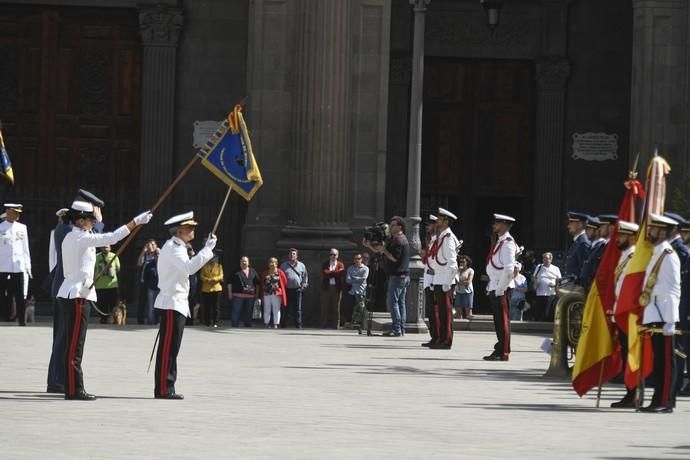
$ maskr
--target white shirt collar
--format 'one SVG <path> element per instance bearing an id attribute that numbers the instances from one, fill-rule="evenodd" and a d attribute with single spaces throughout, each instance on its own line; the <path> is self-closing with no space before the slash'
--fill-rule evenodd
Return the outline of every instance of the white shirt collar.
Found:
<path id="1" fill-rule="evenodd" d="M 586 234 L 585 230 L 582 230 L 582 231 L 573 237 L 573 241 L 576 241 L 581 235 Z"/>

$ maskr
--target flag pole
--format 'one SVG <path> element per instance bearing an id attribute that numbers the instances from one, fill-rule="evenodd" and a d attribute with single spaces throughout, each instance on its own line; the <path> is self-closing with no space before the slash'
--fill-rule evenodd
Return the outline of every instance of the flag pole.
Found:
<path id="1" fill-rule="evenodd" d="M 602 390 L 602 383 L 605 365 L 605 360 L 604 358 L 601 362 L 599 378 L 597 395 L 596 404 L 596 408 L 600 408 L 600 402 Z"/>
<path id="2" fill-rule="evenodd" d="M 192 159 L 178 175 L 149 210 L 153 213 L 157 209 L 170 194 L 181 180 L 195 164 L 199 160 L 199 156 L 195 154 Z M 115 253 L 115 257 L 113 257 L 95 277 L 90 289 L 94 286 L 97 281 L 108 271 L 113 260 L 121 255 L 124 250 L 142 228 L 142 225 L 138 225 L 131 231 L 129 235 Z"/>
<path id="3" fill-rule="evenodd" d="M 216 234 L 217 229 L 218 227 L 225 208 L 232 191 L 232 186 L 229 186 L 225 198 L 221 207 L 211 234 Z"/>

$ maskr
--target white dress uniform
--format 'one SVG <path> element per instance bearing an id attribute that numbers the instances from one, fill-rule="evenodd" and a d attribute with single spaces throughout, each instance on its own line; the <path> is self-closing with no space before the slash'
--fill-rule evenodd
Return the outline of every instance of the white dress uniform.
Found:
<path id="1" fill-rule="evenodd" d="M 644 310 L 642 324 L 648 324 L 655 323 L 674 324 L 679 321 L 680 285 L 680 260 L 668 241 L 665 241 L 655 246 L 653 254 L 647 267 L 643 286 L 645 285 L 654 266 L 663 253 L 667 253 L 659 269 L 656 282 L 650 294 L 650 301 Z"/>
<path id="2" fill-rule="evenodd" d="M 216 236 L 210 235 L 204 248 L 191 259 L 188 255 L 185 242 L 179 236 L 174 236 L 165 243 L 158 258 L 159 292 L 153 307 L 159 311 L 160 323 L 158 349 L 157 348 L 154 383 L 154 397 L 158 399 L 183 399 L 183 395 L 176 393 L 175 386 L 177 374 L 177 358 L 187 317 L 190 316 L 188 297 L 190 286 L 189 277 L 199 271 L 207 262 L 213 258 L 213 249 L 216 243 Z M 183 227 L 195 227 L 197 224 L 192 211 L 169 218 L 164 224 L 172 228 Z"/>
<path id="3" fill-rule="evenodd" d="M 96 256 L 96 248 L 115 244 L 130 234 L 130 230 L 125 225 L 110 233 L 98 234 L 75 227 L 68 233 L 63 241 L 61 250 L 65 278 L 58 292 L 58 298 L 68 299 L 81 298 L 95 302 L 97 299 L 95 289 L 89 289 L 93 285 Z"/>
<path id="4" fill-rule="evenodd" d="M 425 270 L 423 280 L 423 288 L 425 289 L 433 286 L 433 271 L 430 266 L 429 261 L 433 256 L 435 249 L 435 243 L 438 235 L 432 235 L 426 249 L 426 259 Z"/>
<path id="5" fill-rule="evenodd" d="M 616 284 L 615 287 L 615 292 L 614 313 L 618 310 L 618 298 L 620 294 L 625 276 L 625 270 L 628 263 L 634 254 L 635 250 L 635 245 L 631 245 L 622 252 L 616 267 L 614 275 Z"/>
<path id="6" fill-rule="evenodd" d="M 439 234 L 435 252 L 429 257 L 428 262 L 429 266 L 434 272 L 432 279 L 432 284 L 449 286 L 453 284 L 458 269 L 457 258 L 457 249 L 459 241 L 450 228 L 447 228 Z"/>
<path id="7" fill-rule="evenodd" d="M 23 223 L 16 221 L 12 222 L 6 221 L 0 222 L 0 273 L 32 273 L 27 226 Z"/>
<path id="8" fill-rule="evenodd" d="M 494 325 L 497 339 L 493 352 L 489 355 L 484 357 L 484 360 L 507 361 L 511 350 L 510 345 L 511 338 L 509 312 L 509 306 L 510 302 L 508 288 L 513 287 L 514 271 L 516 261 L 517 245 L 507 230 L 504 234 L 498 236 L 497 240 L 487 256 L 486 272 L 489 278 L 487 289 L 489 296 L 489 301 L 492 309 Z M 494 214 L 495 223 L 504 223 L 511 225 L 515 222 L 514 218 L 500 214 Z"/>
<path id="9" fill-rule="evenodd" d="M 164 310 L 175 310 L 186 317 L 190 316 L 188 297 L 190 286 L 189 277 L 197 272 L 209 261 L 213 258 L 213 251 L 205 247 L 190 259 L 187 252 L 186 245 L 180 238 L 174 236 L 163 245 L 158 260 L 159 292 L 153 308 Z"/>
<path id="10" fill-rule="evenodd" d="M 517 245 L 508 231 L 498 238 L 489 255 L 486 267 L 486 272 L 489 278 L 489 283 L 486 289 L 490 292 L 495 291 L 497 295 L 503 295 L 507 289 L 513 286 L 513 276 L 516 259 Z"/>
<path id="11" fill-rule="evenodd" d="M 0 223 L 0 292 L 7 292 L 8 296 L 3 296 L 0 305 L 0 313 L 8 322 L 11 318 L 13 300 L 16 307 L 16 316 L 20 325 L 24 326 L 25 301 L 28 291 L 28 280 L 32 275 L 27 226 L 16 220 L 12 222 L 5 220 Z M 5 208 L 10 209 L 18 213 L 22 213 L 22 204 L 5 203 Z"/>

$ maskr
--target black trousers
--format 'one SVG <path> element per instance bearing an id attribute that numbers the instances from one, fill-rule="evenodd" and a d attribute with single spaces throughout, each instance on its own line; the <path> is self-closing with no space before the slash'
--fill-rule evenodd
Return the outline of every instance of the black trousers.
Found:
<path id="1" fill-rule="evenodd" d="M 202 292 L 202 322 L 208 326 L 218 323 L 219 317 L 219 302 L 221 291 L 216 292 Z"/>
<path id="2" fill-rule="evenodd" d="M 47 384 L 51 386 L 64 386 L 65 380 L 65 358 L 66 338 L 65 315 L 63 303 L 56 299 L 53 302 L 53 337 L 52 350 L 49 364 Z"/>
<path id="3" fill-rule="evenodd" d="M 675 336 L 665 336 L 661 334 L 652 334 L 652 345 L 654 356 L 654 367 L 652 373 L 654 381 L 654 391 L 651 402 L 651 406 L 661 406 L 671 408 L 675 405 L 676 383 L 676 361 L 674 352 L 675 346 Z M 662 323 L 650 325 L 653 327 L 663 327 Z"/>
<path id="4" fill-rule="evenodd" d="M 510 289 L 507 289 L 502 296 L 496 296 L 495 291 L 489 292 L 489 300 L 493 315 L 493 319 L 498 342 L 494 345 L 494 350 L 493 354 L 507 358 L 511 350 L 510 345 L 511 336 L 509 314 L 509 305 Z"/>
<path id="5" fill-rule="evenodd" d="M 160 324 L 158 346 L 156 357 L 154 397 L 165 397 L 175 393 L 175 385 L 177 373 L 177 357 L 180 349 L 184 328 L 186 321 L 186 317 L 180 313 L 174 310 L 159 310 L 160 316 Z"/>
<path id="6" fill-rule="evenodd" d="M 438 322 L 438 334 L 437 344 L 452 346 L 453 338 L 453 325 L 452 302 L 450 296 L 452 291 L 452 287 L 448 292 L 444 292 L 441 285 L 434 285 L 434 298 L 435 318 Z"/>
<path id="7" fill-rule="evenodd" d="M 2 317 L 5 321 L 10 321 L 12 317 L 12 305 L 13 299 L 16 306 L 16 316 L 21 326 L 25 324 L 25 301 L 23 292 L 24 282 L 24 272 L 12 273 L 0 273 L 0 292 L 7 292 L 6 296 L 1 296 L 2 305 L 0 305 L 0 309 Z"/>
<path id="8" fill-rule="evenodd" d="M 68 338 L 66 346 L 65 359 L 65 396 L 72 397 L 78 394 L 84 392 L 83 374 L 81 365 L 88 323 L 91 307 L 91 301 L 81 298 L 69 299 L 59 298 L 58 301 L 61 302 L 64 313 L 66 334 Z"/>
<path id="9" fill-rule="evenodd" d="M 433 288 L 433 286 L 424 289 L 425 301 L 425 314 L 429 321 L 429 332 L 431 339 L 432 343 L 436 343 L 439 336 L 438 324 L 437 315 L 438 310 L 435 304 L 435 298 Z"/>

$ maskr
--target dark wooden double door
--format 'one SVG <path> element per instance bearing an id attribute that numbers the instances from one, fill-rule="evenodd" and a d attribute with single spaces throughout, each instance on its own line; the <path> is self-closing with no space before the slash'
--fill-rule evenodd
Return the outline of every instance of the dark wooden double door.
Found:
<path id="1" fill-rule="evenodd" d="M 425 62 L 422 189 L 422 206 L 425 213 L 439 206 L 446 206 L 458 215 L 460 221 L 453 227 L 459 237 L 465 241 L 464 252 L 473 258 L 475 269 L 481 273 L 484 269 L 484 261 L 490 242 L 490 223 L 494 212 L 510 214 L 518 219 L 513 232 L 520 244 L 527 244 L 530 237 L 530 206 L 534 142 L 535 110 L 535 88 L 533 63 L 528 61 L 427 58 Z"/>
<path id="2" fill-rule="evenodd" d="M 55 221 L 55 210 L 70 203 L 79 187 L 90 189 L 106 200 L 105 214 L 109 223 L 121 222 L 135 211 L 139 186 L 141 55 L 137 12 L 133 9 L 0 5 L 0 117 L 16 180 L 15 187 L 1 186 L 2 199 L 22 201 L 27 209 L 23 217 L 28 224 L 35 264 L 40 268 L 33 273 L 39 277 L 48 244 L 48 234 Z"/>

